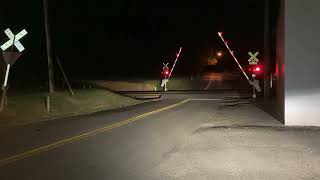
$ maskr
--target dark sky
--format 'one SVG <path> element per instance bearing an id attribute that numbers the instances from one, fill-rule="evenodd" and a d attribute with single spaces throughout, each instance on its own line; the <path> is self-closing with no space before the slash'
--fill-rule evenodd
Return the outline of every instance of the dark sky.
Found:
<path id="1" fill-rule="evenodd" d="M 68 74 L 73 77 L 96 78 L 106 78 L 112 76 L 140 76 L 159 77 L 162 62 L 168 62 L 172 63 L 179 46 L 183 47 L 182 55 L 177 68 L 177 75 L 188 75 L 195 72 L 197 65 L 202 59 L 208 57 L 209 50 L 225 50 L 217 35 L 217 31 L 223 31 L 230 44 L 240 59 L 247 61 L 246 55 L 248 51 L 262 50 L 263 44 L 263 1 L 251 0 L 189 1 L 130 1 L 126 0 L 90 1 L 82 1 L 76 0 L 60 1 L 48 0 L 50 7 L 50 23 L 54 55 L 60 58 Z M 47 79 L 47 62 L 45 50 L 44 22 L 43 15 L 42 0 L 27 1 L 23 0 L 12 0 L 7 3 L 5 11 L 0 11 L 1 23 L 0 32 L 0 42 L 5 42 L 7 38 L 2 31 L 9 26 L 15 33 L 24 28 L 30 33 L 21 41 L 26 48 L 24 54 L 14 66 L 13 72 L 17 78 L 27 79 L 34 78 Z"/>

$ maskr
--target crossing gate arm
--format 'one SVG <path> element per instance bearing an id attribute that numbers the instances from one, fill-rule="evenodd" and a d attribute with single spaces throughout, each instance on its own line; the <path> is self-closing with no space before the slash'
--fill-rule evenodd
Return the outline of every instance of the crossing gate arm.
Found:
<path id="1" fill-rule="evenodd" d="M 227 43 L 223 37 L 221 32 L 218 32 L 218 34 L 221 39 L 227 48 L 229 52 L 232 56 L 235 61 L 245 77 L 248 81 L 250 84 L 249 80 L 250 82 L 250 79 L 240 64 L 238 60 L 235 56 L 233 52 L 230 48 Z"/>

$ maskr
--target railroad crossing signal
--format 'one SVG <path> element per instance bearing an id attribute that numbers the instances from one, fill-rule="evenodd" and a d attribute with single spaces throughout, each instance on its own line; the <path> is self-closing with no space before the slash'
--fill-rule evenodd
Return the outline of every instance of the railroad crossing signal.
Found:
<path id="1" fill-rule="evenodd" d="M 258 50 L 254 55 L 252 52 L 249 52 L 247 53 L 251 56 L 250 57 L 248 61 L 250 65 L 253 65 L 249 68 L 251 69 L 253 74 L 252 75 L 252 80 L 249 81 L 250 85 L 252 85 L 253 90 L 253 94 L 252 97 L 255 98 L 257 97 L 256 92 L 261 92 L 261 88 L 259 82 L 260 81 L 254 78 L 256 78 L 256 74 L 260 74 L 262 70 L 262 68 L 261 67 L 257 65 L 259 61 L 259 59 L 257 57 L 259 54 Z"/>
<path id="2" fill-rule="evenodd" d="M 170 73 L 170 68 L 168 67 L 169 63 L 163 63 L 163 68 L 162 73 L 161 73 L 164 79 L 162 79 L 161 86 L 162 87 L 164 87 L 164 91 L 167 91 L 167 84 L 169 80 L 168 78 Z"/>
<path id="3" fill-rule="evenodd" d="M 27 31 L 24 29 L 20 32 L 18 34 L 14 35 L 10 29 L 8 28 L 4 31 L 7 36 L 8 36 L 9 40 L 1 46 L 1 48 L 4 52 L 6 50 L 13 45 L 17 48 L 19 52 L 21 52 L 25 49 L 23 45 L 18 41 L 27 34 Z"/>
<path id="4" fill-rule="evenodd" d="M 250 65 L 255 65 L 259 62 L 259 58 L 258 60 L 257 57 L 259 54 L 258 50 L 254 55 L 252 52 L 248 52 L 248 53 L 250 56 L 249 60 L 248 61 Z"/>
<path id="5" fill-rule="evenodd" d="M 8 27 L 4 32 L 8 36 L 9 40 L 1 46 L 2 51 L 3 50 L 2 54 L 6 63 L 7 63 L 7 67 L 5 77 L 4 83 L 2 87 L 3 92 L 2 93 L 2 97 L 0 107 L 0 112 L 2 112 L 4 108 L 4 105 L 7 104 L 7 86 L 10 69 L 11 67 L 21 55 L 25 48 L 24 49 L 23 45 L 18 41 L 27 34 L 27 32 L 24 28 L 22 31 L 15 35 L 12 32 Z M 13 47 L 13 45 L 17 48 L 19 52 L 14 52 L 12 48 L 11 51 L 4 51 L 6 50 L 10 47 L 14 48 Z"/>

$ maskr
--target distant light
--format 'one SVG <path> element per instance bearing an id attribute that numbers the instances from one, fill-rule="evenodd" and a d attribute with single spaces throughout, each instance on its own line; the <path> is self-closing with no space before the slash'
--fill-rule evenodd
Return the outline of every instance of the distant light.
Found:
<path id="1" fill-rule="evenodd" d="M 168 75 L 169 73 L 169 71 L 165 71 L 165 74 Z"/>
<path id="2" fill-rule="evenodd" d="M 217 52 L 217 56 L 220 57 L 223 55 L 222 52 Z"/>

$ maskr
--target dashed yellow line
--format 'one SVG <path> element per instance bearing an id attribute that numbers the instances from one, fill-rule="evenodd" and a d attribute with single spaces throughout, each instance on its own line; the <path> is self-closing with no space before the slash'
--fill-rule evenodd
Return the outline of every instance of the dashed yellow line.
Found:
<path id="1" fill-rule="evenodd" d="M 119 127 L 138 120 L 151 115 L 170 109 L 183 104 L 189 101 L 189 99 L 187 99 L 175 104 L 164 107 L 147 113 L 142 114 L 137 116 L 117 123 L 100 128 L 80 135 L 75 136 L 65 139 L 34 149 L 18 154 L 5 158 L 0 160 L 0 167 L 26 158 L 29 157 L 33 156 L 42 152 L 48 151 L 55 148 L 62 146 L 68 143 L 83 139 L 88 137 L 94 135 L 108 131 L 117 127 Z"/>

